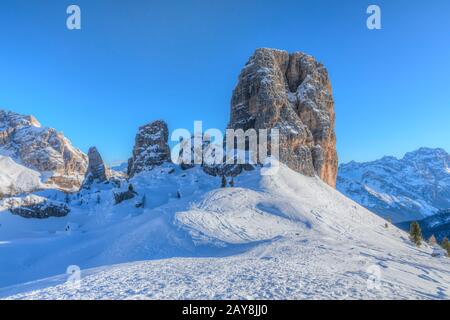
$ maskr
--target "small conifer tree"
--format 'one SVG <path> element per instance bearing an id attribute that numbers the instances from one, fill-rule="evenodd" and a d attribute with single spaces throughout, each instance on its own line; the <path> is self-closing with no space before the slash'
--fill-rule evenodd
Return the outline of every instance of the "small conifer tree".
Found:
<path id="1" fill-rule="evenodd" d="M 441 247 L 446 250 L 449 256 L 450 256 L 450 242 L 448 238 L 446 237 L 445 237 L 442 242 Z"/>
<path id="2" fill-rule="evenodd" d="M 421 229 L 419 224 L 415 221 L 411 223 L 410 230 L 410 239 L 416 246 L 420 247 L 422 243 L 422 238 L 423 240 Z"/>
<path id="3" fill-rule="evenodd" d="M 225 177 L 226 176 L 222 176 L 221 184 L 221 188 L 225 188 L 227 185 L 227 181 Z"/>

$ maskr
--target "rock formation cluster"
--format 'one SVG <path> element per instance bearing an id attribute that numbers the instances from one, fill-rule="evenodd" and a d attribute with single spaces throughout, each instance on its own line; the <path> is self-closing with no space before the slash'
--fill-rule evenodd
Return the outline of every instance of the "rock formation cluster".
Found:
<path id="1" fill-rule="evenodd" d="M 50 200 L 39 196 L 33 195 L 29 195 L 23 198 L 11 198 L 5 201 L 5 204 L 9 209 L 12 214 L 18 215 L 25 218 L 32 218 L 43 219 L 51 217 L 63 217 L 67 215 L 70 211 L 69 207 L 64 203 L 59 202 Z"/>
<path id="2" fill-rule="evenodd" d="M 240 73 L 238 82 L 232 94 L 230 119 L 228 125 L 229 129 L 244 129 L 266 130 L 279 129 L 279 160 L 294 170 L 309 176 L 316 175 L 335 188 L 338 163 L 336 149 L 334 102 L 328 73 L 324 66 L 311 56 L 300 52 L 290 53 L 281 50 L 261 48 L 256 50 Z M 0 110 L 0 155 L 11 159 L 19 164 L 36 171 L 45 179 L 43 186 L 56 188 L 68 192 L 76 192 L 83 186 L 90 190 L 94 182 L 101 183 L 113 182 L 112 188 L 119 187 L 124 179 L 131 179 L 139 173 L 150 170 L 171 160 L 171 152 L 168 144 L 169 132 L 167 124 L 161 120 L 154 121 L 139 128 L 135 138 L 135 143 L 131 157 L 128 161 L 127 177 L 109 169 L 95 146 L 89 149 L 88 155 L 73 147 L 69 140 L 61 133 L 51 128 L 45 128 L 32 116 L 24 116 L 12 112 Z M 31 211 L 33 217 L 44 218 L 50 216 L 61 216 L 67 214 L 66 207 L 31 198 L 10 210 L 25 217 Z M 226 163 L 206 162 L 201 165 L 205 173 L 215 176 L 236 176 L 245 171 L 254 170 L 255 166 L 251 164 L 239 164 L 235 154 L 235 160 Z M 218 156 L 215 151 L 216 146 L 204 140 L 201 152 L 214 158 Z M 114 194 L 117 203 L 134 198 L 136 194 L 133 190 Z M 180 163 L 181 169 L 186 170 L 194 167 L 193 156 L 190 163 Z M 269 139 L 268 152 L 272 151 L 273 140 Z"/>

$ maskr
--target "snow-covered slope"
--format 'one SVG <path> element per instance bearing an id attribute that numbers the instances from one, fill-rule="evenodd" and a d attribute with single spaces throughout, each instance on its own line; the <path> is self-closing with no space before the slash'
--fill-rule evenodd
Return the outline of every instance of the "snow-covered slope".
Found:
<path id="1" fill-rule="evenodd" d="M 435 214 L 440 210 L 450 209 L 450 155 L 442 149 L 422 148 L 416 151 L 408 153 L 401 159 L 393 157 L 385 157 L 376 161 L 364 163 L 351 162 L 340 166 L 338 175 L 337 186 L 338 190 L 367 208 L 383 217 L 391 219 L 395 222 L 409 221 L 426 217 Z"/>
<path id="2" fill-rule="evenodd" d="M 14 285 L 0 291 L 0 296 L 12 298 L 87 298 L 92 299 L 177 298 L 274 298 L 278 299 L 321 298 L 385 298 L 400 299 L 425 298 L 448 299 L 450 295 L 450 259 L 432 257 L 430 247 L 415 248 L 409 241 L 405 233 L 390 224 L 386 229 L 384 220 L 350 200 L 317 178 L 305 177 L 283 166 L 273 176 L 275 166 L 244 173 L 236 178 L 234 188 L 218 188 L 221 179 L 208 176 L 198 167 L 185 171 L 169 164 L 136 176 L 131 182 L 139 196 L 114 207 L 110 187 L 106 186 L 97 193 L 80 195 L 71 201 L 72 211 L 67 217 L 42 221 L 24 221 L 5 212 L 0 213 L 0 287 Z M 80 287 L 67 286 L 65 275 L 19 285 L 19 283 L 57 274 L 64 274 L 69 265 L 79 265 L 82 270 Z M 136 202 L 141 202 L 145 194 L 145 209 L 135 207 Z"/>
<path id="3" fill-rule="evenodd" d="M 38 172 L 27 168 L 13 161 L 10 157 L 0 156 L 0 194 L 5 195 L 32 192 L 38 190 L 44 186 L 41 182 L 41 174 Z"/>

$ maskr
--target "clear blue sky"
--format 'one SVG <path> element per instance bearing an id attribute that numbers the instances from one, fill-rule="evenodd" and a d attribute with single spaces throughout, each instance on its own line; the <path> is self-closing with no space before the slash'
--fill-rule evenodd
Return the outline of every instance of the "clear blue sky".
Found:
<path id="1" fill-rule="evenodd" d="M 109 163 L 128 158 L 131 152 L 137 127 L 152 120 L 162 118 L 169 123 L 170 128 L 192 128 L 193 120 L 203 120 L 206 128 L 225 128 L 228 120 L 231 94 L 240 70 L 256 47 L 269 47 L 310 53 L 325 64 L 331 75 L 336 104 L 338 149 L 341 162 L 370 160 L 386 155 L 399 155 L 422 146 L 450 148 L 450 0 L 420 1 L 391 0 L 387 1 L 349 1 L 183 0 L 174 1 L 46 0 L 1 0 L 0 5 L 0 107 L 27 114 L 33 114 L 44 124 L 64 132 L 84 152 L 92 145 L 96 145 Z M 382 8 L 382 31 L 369 31 L 366 27 L 366 7 L 374 2 Z M 66 7 L 74 2 L 82 9 L 82 31 L 66 30 Z"/>

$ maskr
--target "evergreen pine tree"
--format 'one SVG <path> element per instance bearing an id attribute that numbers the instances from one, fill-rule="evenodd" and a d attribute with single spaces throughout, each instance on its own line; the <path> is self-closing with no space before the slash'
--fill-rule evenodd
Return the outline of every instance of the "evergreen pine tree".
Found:
<path id="1" fill-rule="evenodd" d="M 388 228 L 391 223 L 392 225 L 392 218 L 388 217 L 387 218 L 386 220 L 388 221 L 385 223 L 385 228 Z"/>
<path id="2" fill-rule="evenodd" d="M 233 177 L 229 183 L 230 187 L 234 187 L 234 179 Z"/>
<path id="3" fill-rule="evenodd" d="M 417 222 L 412 222 L 410 228 L 410 239 L 415 245 L 419 247 L 421 245 L 423 237 L 422 238 L 422 234 L 420 226 Z"/>
<path id="4" fill-rule="evenodd" d="M 227 181 L 224 175 L 223 177 L 222 175 L 221 188 L 225 188 L 227 185 Z"/>
<path id="5" fill-rule="evenodd" d="M 448 238 L 446 237 L 445 237 L 442 242 L 441 247 L 446 250 L 449 256 L 450 256 L 450 242 Z"/>

